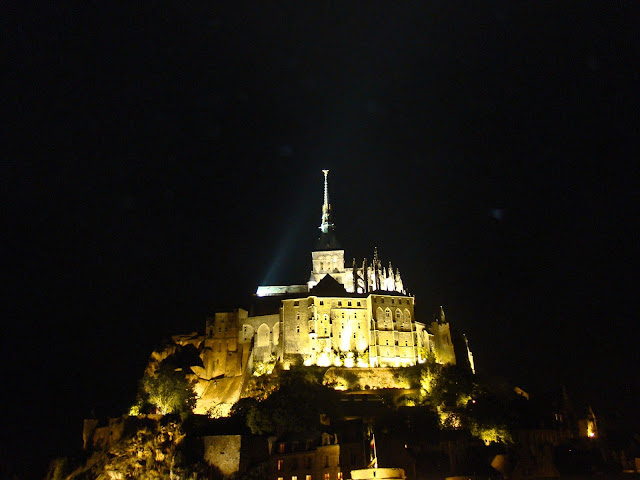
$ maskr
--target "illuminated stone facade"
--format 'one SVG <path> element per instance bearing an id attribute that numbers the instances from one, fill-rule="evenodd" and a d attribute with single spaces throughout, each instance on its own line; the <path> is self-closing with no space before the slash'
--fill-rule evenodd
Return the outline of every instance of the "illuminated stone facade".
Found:
<path id="1" fill-rule="evenodd" d="M 263 327 L 264 332 L 263 341 L 256 336 L 253 359 L 266 362 L 268 355 L 274 355 L 286 366 L 296 362 L 307 365 L 361 367 L 394 367 L 414 365 L 432 354 L 440 364 L 457 363 L 450 330 L 442 312 L 429 327 L 415 319 L 413 296 L 407 294 L 399 270 L 394 269 L 390 261 L 388 267 L 383 267 L 376 248 L 371 262 L 365 259 L 357 266 L 354 258 L 351 268 L 345 267 L 345 252 L 336 240 L 328 194 L 328 171 L 324 170 L 324 197 L 319 239 L 311 256 L 311 275 L 306 285 L 273 286 L 259 286 L 256 293 L 257 298 L 281 299 L 277 333 L 274 320 L 260 327 L 249 316 L 245 322 L 253 322 L 249 332 Z M 269 348 L 258 351 L 255 346 L 266 345 L 266 334 L 270 337 Z"/>
<path id="2" fill-rule="evenodd" d="M 258 368 L 268 372 L 278 362 L 286 369 L 292 364 L 368 368 L 409 366 L 424 362 L 430 355 L 441 364 L 468 363 L 473 371 L 473 360 L 465 337 L 457 349 L 465 358 L 457 358 L 451 329 L 441 309 L 430 324 L 417 321 L 414 310 L 415 298 L 406 292 L 398 269 L 383 267 L 376 249 L 371 262 L 365 259 L 357 266 L 354 260 L 351 268 L 345 268 L 345 252 L 336 240 L 328 198 L 327 171 L 324 171 L 324 198 L 320 236 L 311 257 L 311 274 L 308 284 L 258 287 L 250 312 L 242 309 L 219 313 L 207 319 L 205 336 L 196 333 L 172 337 L 177 345 L 193 344 L 199 349 L 203 365 L 191 367 L 197 380 L 198 406 L 196 410 L 200 413 L 223 404 L 229 406 L 239 399 L 244 379 Z"/>

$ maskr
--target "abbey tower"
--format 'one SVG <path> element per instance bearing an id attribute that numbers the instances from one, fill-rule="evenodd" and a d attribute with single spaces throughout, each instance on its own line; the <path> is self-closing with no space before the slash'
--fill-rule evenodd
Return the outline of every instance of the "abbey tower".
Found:
<path id="1" fill-rule="evenodd" d="M 328 170 L 323 170 L 324 186 L 320 234 L 311 256 L 311 271 L 308 283 L 258 287 L 249 310 L 239 308 L 231 312 L 219 312 L 207 318 L 205 333 L 173 336 L 173 341 L 179 345 L 192 344 L 199 349 L 203 367 L 191 367 L 197 378 L 200 410 L 206 409 L 205 400 L 213 404 L 238 400 L 245 377 L 257 373 L 256 366 L 280 364 L 285 370 L 294 365 L 354 368 L 364 370 L 392 367 L 405 367 L 425 362 L 429 356 L 442 364 L 463 363 L 474 369 L 472 356 L 464 336 L 453 337 L 451 329 L 442 309 L 428 322 L 417 319 L 414 309 L 415 297 L 407 293 L 398 268 L 384 266 L 375 248 L 372 260 L 352 261 L 351 267 L 345 267 L 345 251 L 337 241 L 329 203 Z"/>

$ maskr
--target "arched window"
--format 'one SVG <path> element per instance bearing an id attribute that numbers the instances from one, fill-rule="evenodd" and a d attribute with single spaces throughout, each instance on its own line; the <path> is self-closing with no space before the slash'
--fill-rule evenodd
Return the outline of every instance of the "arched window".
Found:
<path id="1" fill-rule="evenodd" d="M 387 319 L 391 319 L 391 311 L 388 307 L 385 311 L 385 318 Z"/>
<path id="2" fill-rule="evenodd" d="M 270 329 L 269 329 L 268 325 L 263 323 L 258 329 L 257 334 L 257 346 L 268 346 L 269 344 Z"/>
<path id="3" fill-rule="evenodd" d="M 402 313 L 400 309 L 397 309 L 396 312 L 396 321 L 398 322 L 402 322 Z"/>
<path id="4" fill-rule="evenodd" d="M 376 311 L 376 320 L 379 322 L 383 321 L 384 317 L 383 315 L 383 311 L 381 307 L 378 307 Z"/>
<path id="5" fill-rule="evenodd" d="M 406 321 L 411 321 L 411 315 L 408 309 L 405 309 L 404 312 L 404 316 Z"/>

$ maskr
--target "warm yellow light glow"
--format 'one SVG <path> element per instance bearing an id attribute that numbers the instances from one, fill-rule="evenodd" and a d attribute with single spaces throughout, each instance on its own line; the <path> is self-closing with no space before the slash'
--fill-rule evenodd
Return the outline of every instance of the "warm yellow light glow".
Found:
<path id="1" fill-rule="evenodd" d="M 317 362 L 316 362 L 318 366 L 327 367 L 331 364 L 329 356 L 326 352 L 324 352 L 319 355 Z"/>

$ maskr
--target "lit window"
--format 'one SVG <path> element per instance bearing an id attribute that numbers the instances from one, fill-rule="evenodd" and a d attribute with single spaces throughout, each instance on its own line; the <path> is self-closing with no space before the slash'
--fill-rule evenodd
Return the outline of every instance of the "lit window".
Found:
<path id="1" fill-rule="evenodd" d="M 305 480 L 312 480 L 312 476 L 308 474 L 307 474 L 305 478 Z"/>
<path id="2" fill-rule="evenodd" d="M 281 460 L 277 460 L 277 470 L 280 471 L 282 470 L 283 464 L 283 460 L 279 459 Z"/>
<path id="3" fill-rule="evenodd" d="M 284 443 L 280 443 L 279 446 L 279 453 L 284 453 L 285 451 L 285 445 Z"/>
<path id="4" fill-rule="evenodd" d="M 342 472 L 338 472 L 337 475 L 337 480 L 343 480 L 343 476 Z"/>
<path id="5" fill-rule="evenodd" d="M 284 480 L 283 477 L 278 477 L 278 480 Z"/>
<path id="6" fill-rule="evenodd" d="M 291 477 L 291 480 L 297 480 L 297 475 L 296 477 L 295 475 Z"/>
<path id="7" fill-rule="evenodd" d="M 324 476 L 324 480 L 330 480 L 330 475 L 329 473 L 325 473 Z"/>

